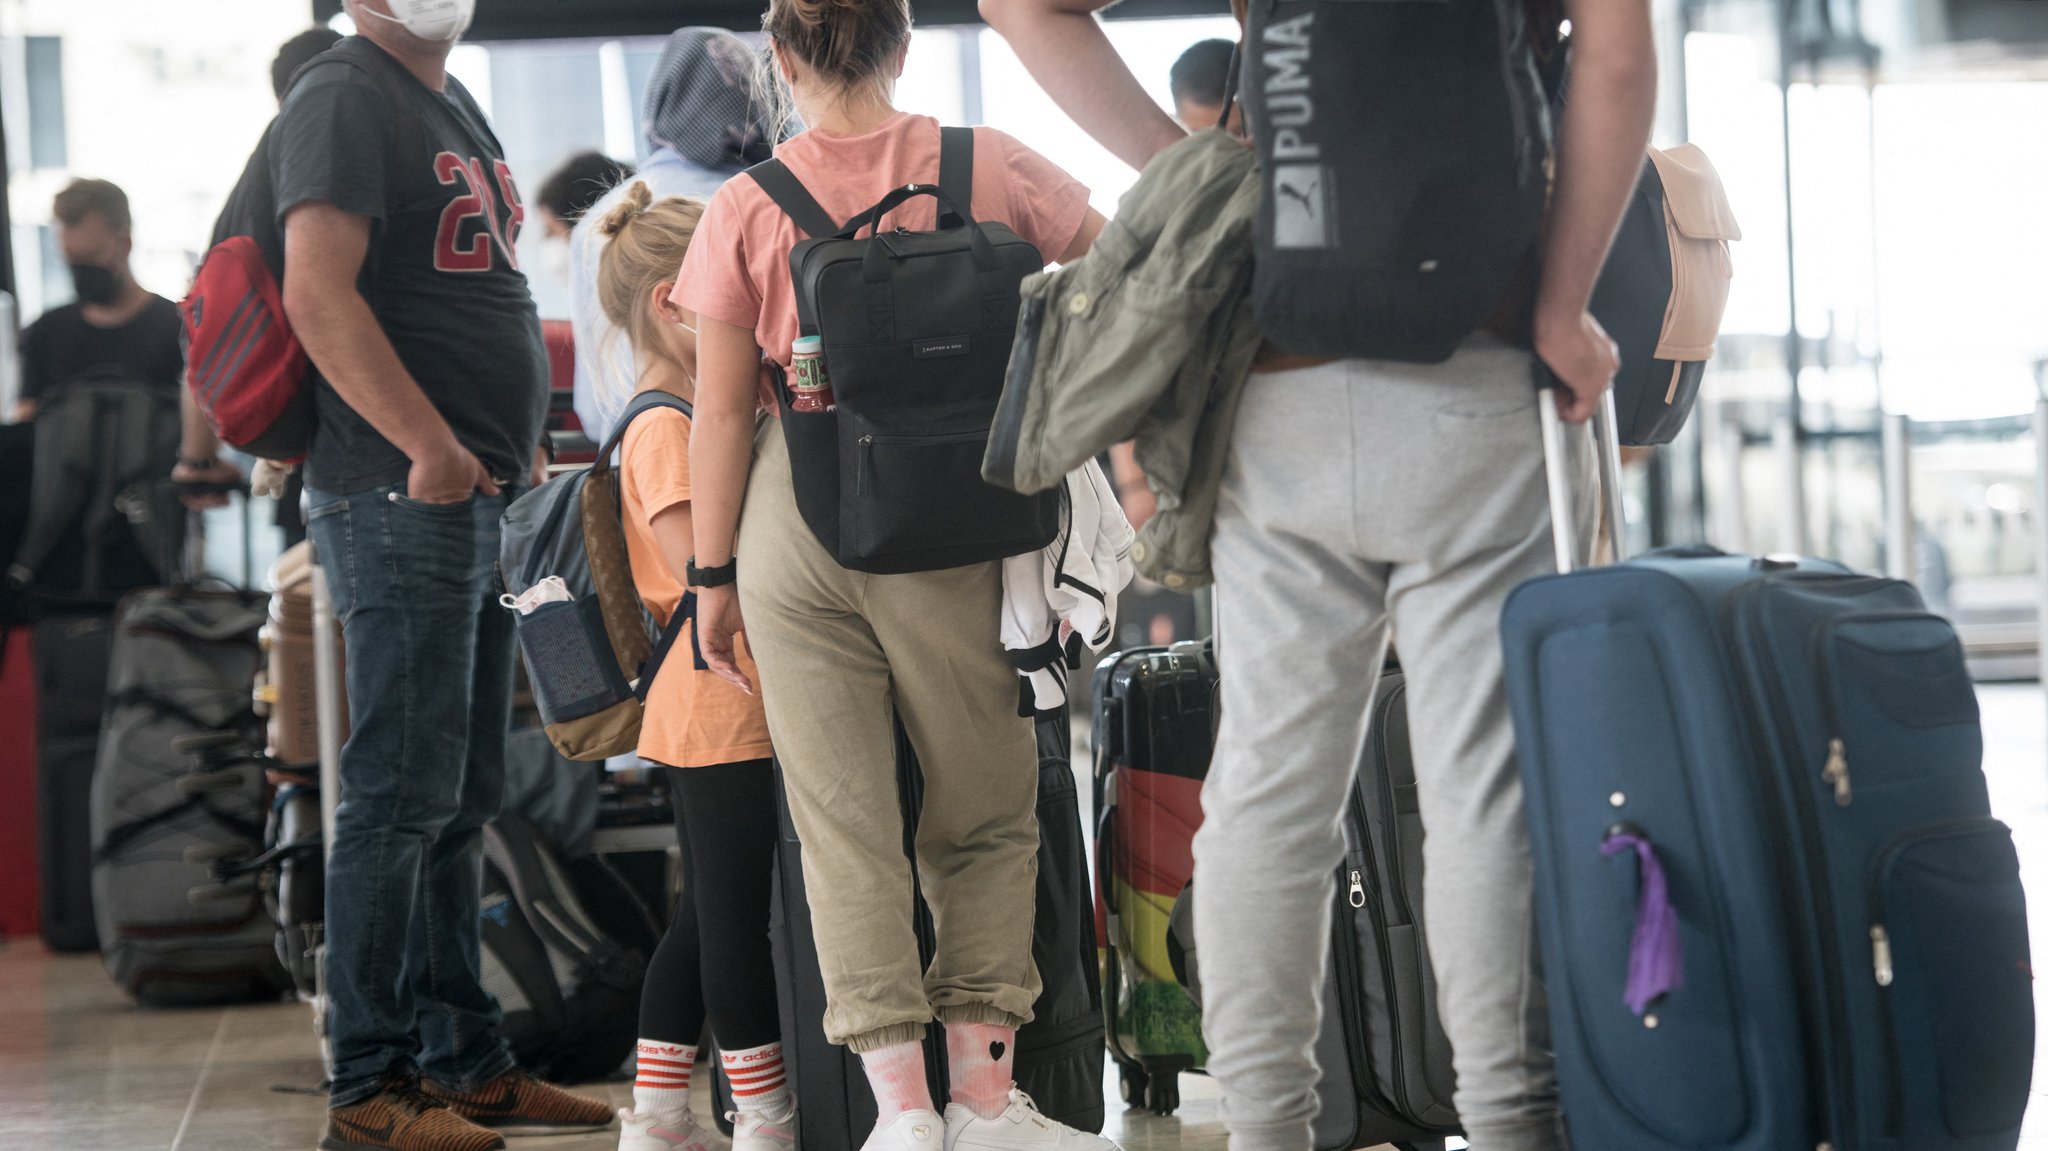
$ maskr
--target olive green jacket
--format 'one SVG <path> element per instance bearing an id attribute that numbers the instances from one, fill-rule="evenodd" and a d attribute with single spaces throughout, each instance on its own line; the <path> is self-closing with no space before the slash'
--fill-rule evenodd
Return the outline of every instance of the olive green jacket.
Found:
<path id="1" fill-rule="evenodd" d="M 1253 151 L 1213 128 L 1175 145 L 1153 158 L 1088 253 L 1078 261 L 1026 280 L 1015 346 L 982 473 L 992 484 L 1030 494 L 1061 484 L 1068 472 L 1116 443 L 1134 438 L 1136 458 L 1157 498 L 1157 512 L 1139 534 L 1131 555 L 1146 577 L 1182 591 L 1210 583 L 1209 543 L 1224 460 L 1242 387 L 1261 342 L 1250 293 L 1254 226 L 1260 192 Z"/>

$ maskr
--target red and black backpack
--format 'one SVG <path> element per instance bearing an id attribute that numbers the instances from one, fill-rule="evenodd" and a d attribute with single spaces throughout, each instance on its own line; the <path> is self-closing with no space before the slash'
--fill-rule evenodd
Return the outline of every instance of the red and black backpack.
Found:
<path id="1" fill-rule="evenodd" d="M 188 387 L 219 438 L 233 448 L 275 461 L 296 462 L 305 456 L 314 423 L 312 363 L 291 329 L 283 304 L 284 244 L 271 168 L 274 120 L 256 147 L 216 223 L 210 247 L 181 306 Z M 340 59 L 374 77 L 396 109 L 401 108 L 402 66 L 361 37 L 349 37 L 299 70 L 292 83 L 317 63 Z"/>

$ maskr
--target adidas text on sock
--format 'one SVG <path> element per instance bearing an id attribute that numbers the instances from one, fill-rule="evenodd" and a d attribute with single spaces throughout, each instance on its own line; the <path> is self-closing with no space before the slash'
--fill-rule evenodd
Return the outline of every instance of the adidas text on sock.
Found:
<path id="1" fill-rule="evenodd" d="M 731 1085 L 736 1105 L 740 1111 L 759 1114 L 770 1119 L 786 1118 L 793 1105 L 785 1074 L 782 1045 L 778 1042 L 747 1049 L 721 1052 L 722 1066 Z"/>
<path id="2" fill-rule="evenodd" d="M 691 1079 L 698 1052 L 696 1046 L 662 1042 L 642 1038 L 636 1044 L 636 1075 L 633 1093 L 635 1111 L 643 1114 L 680 1115 L 689 1111 Z"/>

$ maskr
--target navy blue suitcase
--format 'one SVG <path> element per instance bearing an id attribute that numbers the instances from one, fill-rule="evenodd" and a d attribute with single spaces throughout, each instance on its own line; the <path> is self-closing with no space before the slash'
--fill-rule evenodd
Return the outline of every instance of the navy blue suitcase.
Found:
<path id="1" fill-rule="evenodd" d="M 2016 1146 L 2031 1075 L 2035 1026 L 2025 905 L 2010 830 L 1990 816 L 1975 695 L 1955 632 L 1904 582 L 1854 574 L 1826 561 L 1755 559 L 1696 549 L 1530 582 L 1510 597 L 1503 622 L 1506 669 L 1534 854 L 1538 921 L 1566 1124 L 1579 1149 L 1643 1151 L 1985 1151 Z"/>

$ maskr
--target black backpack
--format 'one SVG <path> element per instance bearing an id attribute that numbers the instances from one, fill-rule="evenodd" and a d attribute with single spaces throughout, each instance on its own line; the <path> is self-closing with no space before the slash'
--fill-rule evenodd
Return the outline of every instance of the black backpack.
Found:
<path id="1" fill-rule="evenodd" d="M 175 389 L 134 379 L 124 368 L 103 364 L 58 387 L 42 403 L 34 424 L 28 521 L 6 575 L 11 588 L 31 590 L 39 604 L 69 603 L 111 605 L 128 591 L 168 581 L 178 573 L 187 519 L 169 480 L 180 437 L 179 399 Z"/>
<path id="2" fill-rule="evenodd" d="M 1256 231 L 1255 300 L 1263 331 L 1281 348 L 1307 356 L 1440 362 L 1494 315 L 1520 277 L 1530 275 L 1546 203 L 1549 119 L 1522 0 L 1436 0 L 1426 3 L 1362 3 L 1355 0 L 1252 0 L 1242 70 L 1243 96 L 1265 183 Z"/>
<path id="3" fill-rule="evenodd" d="M 1058 528 L 1058 490 L 1025 497 L 984 481 L 980 468 L 1013 343 L 1023 278 L 1044 270 L 1042 254 L 1002 224 L 971 219 L 973 131 L 943 128 L 939 184 L 901 187 L 842 227 L 834 223 L 783 163 L 770 159 L 747 172 L 807 236 L 789 255 L 802 334 L 821 337 L 836 411 L 794 412 L 786 380 L 777 389 L 799 510 L 811 531 L 843 567 L 873 574 L 936 570 L 1032 552 L 1049 544 Z M 945 210 L 935 232 L 881 231 L 881 220 L 909 199 L 935 196 Z"/>
<path id="4" fill-rule="evenodd" d="M 638 1032 L 638 1005 L 648 954 L 625 944 L 592 914 L 571 875 L 531 822 L 508 810 L 484 828 L 481 917 L 481 971 L 483 987 L 496 998 L 503 1012 L 502 1031 L 519 1065 L 542 1078 L 579 1083 L 602 1077 L 617 1069 L 631 1052 Z"/>

